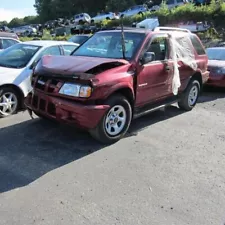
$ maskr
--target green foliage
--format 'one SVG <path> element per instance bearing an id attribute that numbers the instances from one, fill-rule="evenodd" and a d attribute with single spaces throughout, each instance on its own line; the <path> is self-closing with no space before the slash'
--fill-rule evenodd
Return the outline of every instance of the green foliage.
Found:
<path id="1" fill-rule="evenodd" d="M 163 3 L 162 4 L 160 10 L 151 13 L 147 13 L 142 16 L 138 15 L 131 18 L 124 18 L 124 25 L 130 25 L 135 22 L 138 22 L 142 20 L 147 17 L 158 17 L 161 26 L 180 23 L 181 22 L 193 21 L 194 22 L 207 21 L 212 24 L 216 27 L 223 27 L 223 26 L 225 22 L 225 3 L 221 1 L 219 2 L 215 2 L 215 0 L 212 0 L 211 4 L 209 5 L 196 6 L 193 4 L 188 4 L 180 6 L 171 10 Z M 112 27 L 120 25 L 120 21 L 109 21 L 107 24 L 108 27 Z"/>
<path id="2" fill-rule="evenodd" d="M 135 5 L 135 0 L 108 0 L 108 2 L 106 4 L 106 10 L 108 11 L 117 12 L 122 11 L 134 5 Z"/>

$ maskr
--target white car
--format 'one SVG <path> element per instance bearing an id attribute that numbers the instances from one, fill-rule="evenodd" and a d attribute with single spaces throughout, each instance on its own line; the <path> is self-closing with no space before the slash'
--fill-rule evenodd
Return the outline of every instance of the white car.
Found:
<path id="1" fill-rule="evenodd" d="M 95 22 L 100 22 L 104 20 L 112 20 L 119 19 L 119 15 L 116 15 L 118 14 L 111 12 L 107 12 L 109 13 L 101 13 L 92 18 L 91 21 L 92 22 L 97 23 Z"/>
<path id="2" fill-rule="evenodd" d="M 34 68 L 39 61 L 43 55 L 70 55 L 79 45 L 74 43 L 63 41 L 29 41 L 27 42 L 19 43 L 12 46 L 0 52 L 0 117 L 5 117 L 14 114 L 23 107 L 23 100 L 32 89 L 31 84 L 30 77 Z"/>
<path id="3" fill-rule="evenodd" d="M 77 24 L 82 22 L 83 23 L 87 22 L 88 23 L 92 22 L 91 21 L 91 17 L 86 13 L 80 13 L 82 14 L 78 14 L 74 16 L 74 22 Z"/>
<path id="4" fill-rule="evenodd" d="M 7 37 L 1 37 L 0 35 L 0 51 L 1 51 L 10 47 L 15 44 L 20 43 L 20 41 L 13 38 Z"/>

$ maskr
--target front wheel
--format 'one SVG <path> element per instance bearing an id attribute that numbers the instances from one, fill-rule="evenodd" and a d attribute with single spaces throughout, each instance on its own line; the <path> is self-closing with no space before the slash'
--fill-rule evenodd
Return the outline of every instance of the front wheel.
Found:
<path id="1" fill-rule="evenodd" d="M 129 102 L 124 96 L 120 95 L 115 95 L 117 96 L 113 96 L 107 100 L 105 104 L 110 105 L 110 107 L 108 111 L 107 111 L 102 119 L 97 126 L 97 127 L 89 131 L 92 136 L 93 137 L 100 142 L 106 144 L 112 144 L 120 140 L 126 133 L 130 125 L 132 117 L 132 111 L 131 106 Z"/>
<path id="2" fill-rule="evenodd" d="M 17 113 L 18 109 L 19 109 L 20 101 L 21 100 L 18 95 L 18 94 L 14 89 L 10 88 L 4 88 L 0 89 L 0 117 L 7 117 L 16 113 Z"/>
<path id="3" fill-rule="evenodd" d="M 199 81 L 195 80 L 191 81 L 186 90 L 181 95 L 180 101 L 178 103 L 179 108 L 180 108 L 186 111 L 191 111 L 193 109 L 197 102 L 200 92 L 200 85 Z"/>

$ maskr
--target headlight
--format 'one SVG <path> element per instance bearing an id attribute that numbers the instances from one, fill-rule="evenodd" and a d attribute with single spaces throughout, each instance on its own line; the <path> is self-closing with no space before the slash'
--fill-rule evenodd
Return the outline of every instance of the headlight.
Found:
<path id="1" fill-rule="evenodd" d="M 67 83 L 65 83 L 61 88 L 59 92 L 61 94 L 67 95 L 69 96 L 78 97 L 87 98 L 91 96 L 91 94 L 92 90 L 90 86 L 85 86 L 77 84 Z"/>

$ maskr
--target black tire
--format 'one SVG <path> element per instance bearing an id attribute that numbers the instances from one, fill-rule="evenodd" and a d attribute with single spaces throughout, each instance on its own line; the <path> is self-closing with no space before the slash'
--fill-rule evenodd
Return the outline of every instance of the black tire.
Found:
<path id="1" fill-rule="evenodd" d="M 184 110 L 187 111 L 191 111 L 195 106 L 198 100 L 198 99 L 200 92 L 200 85 L 199 81 L 195 80 L 191 80 L 188 86 L 185 91 L 181 94 L 180 99 L 178 103 L 179 108 Z M 189 102 L 190 94 L 190 92 L 195 88 L 196 88 L 197 94 L 197 98 L 194 98 L 193 102 Z"/>
<path id="2" fill-rule="evenodd" d="M 107 16 L 106 20 L 110 20 L 109 16 L 108 18 Z"/>
<path id="3" fill-rule="evenodd" d="M 1 103 L 3 95 L 9 95 L 7 94 L 12 93 L 16 99 L 15 99 L 17 103 L 13 110 L 12 111 L 7 113 L 8 112 L 4 113 L 2 112 L 3 108 L 4 107 L 0 106 L 0 118 L 2 118 L 10 116 L 17 113 L 20 107 L 21 107 L 21 103 L 22 101 L 21 97 L 18 93 L 17 91 L 12 88 L 5 87 L 0 89 L 0 103 Z"/>
<path id="4" fill-rule="evenodd" d="M 143 12 L 140 12 L 137 14 L 143 16 L 144 15 Z"/>
<path id="5" fill-rule="evenodd" d="M 91 130 L 89 130 L 89 132 L 93 138 L 100 142 L 104 144 L 112 144 L 120 140 L 126 133 L 129 128 L 132 118 L 132 110 L 131 105 L 127 99 L 122 95 L 115 95 L 111 97 L 104 103 L 111 106 L 110 107 L 108 111 L 105 114 L 97 126 L 97 127 Z M 106 130 L 105 126 L 105 122 L 108 114 L 113 107 L 119 105 L 117 106 L 122 106 L 125 110 L 126 114 L 126 118 L 125 123 L 121 132 L 114 136 L 110 135 Z"/>

